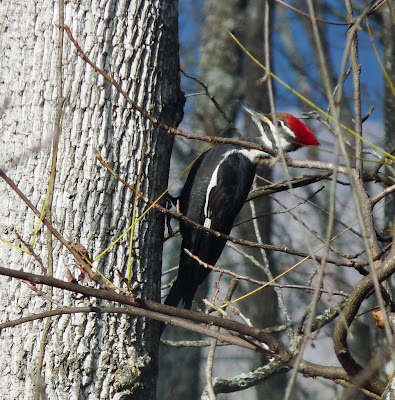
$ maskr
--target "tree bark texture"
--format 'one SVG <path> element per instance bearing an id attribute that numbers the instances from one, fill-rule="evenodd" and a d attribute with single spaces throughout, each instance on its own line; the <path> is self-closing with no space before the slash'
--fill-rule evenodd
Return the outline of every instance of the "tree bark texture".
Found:
<path id="1" fill-rule="evenodd" d="M 233 121 L 235 114 L 237 101 L 242 93 L 240 89 L 241 79 L 241 53 L 227 31 L 239 34 L 243 18 L 243 1 L 237 0 L 225 0 L 209 1 L 205 0 L 204 5 L 204 23 L 202 29 L 200 69 L 200 79 L 207 84 L 211 94 Z M 200 96 L 197 103 L 196 112 L 198 123 L 197 129 L 203 133 L 211 136 L 220 134 L 227 129 L 229 124 L 221 115 L 211 100 L 205 96 Z"/>
<path id="2" fill-rule="evenodd" d="M 42 209 L 49 185 L 57 132 L 61 127 L 52 202 L 50 196 L 46 208 L 54 226 L 69 240 L 85 246 L 92 260 L 101 253 L 131 225 L 135 197 L 96 162 L 95 148 L 117 173 L 151 199 L 156 199 L 166 188 L 173 138 L 154 127 L 133 110 L 116 90 L 78 56 L 75 48 L 65 35 L 63 47 L 60 43 L 59 3 L 45 0 L 38 2 L 13 1 L 0 3 L 1 27 L 0 96 L 1 108 L 1 166 L 38 208 Z M 104 399 L 120 397 L 126 393 L 136 399 L 155 399 L 158 342 L 155 322 L 116 315 L 92 315 L 74 314 L 26 324 L 1 331 L 0 378 L 0 398 L 33 399 L 45 394 L 47 399 Z M 64 20 L 87 56 L 101 68 L 110 73 L 137 104 L 167 124 L 177 126 L 182 117 L 183 98 L 179 84 L 178 29 L 178 0 L 146 1 L 142 0 L 105 2 L 81 0 L 64 4 Z M 159 301 L 163 229 L 163 216 L 156 212 L 150 212 L 134 226 L 131 271 L 136 295 Z M 99 305 L 103 303 L 94 299 L 82 299 L 59 290 L 51 291 L 45 287 L 32 288 L 27 283 L 3 278 L 0 282 L 1 321 L 11 320 L 56 307 L 88 304 Z M 48 239 L 46 229 L 41 227 L 33 247 L 36 258 L 4 243 L 0 243 L 0 265 L 37 273 L 47 273 L 63 280 L 68 269 L 77 277 L 80 273 L 68 252 L 57 242 Z M 39 222 L 17 196 L 1 181 L 0 238 L 26 249 L 22 241 L 30 245 Z M 117 270 L 126 275 L 130 233 L 97 261 L 98 269 L 115 284 L 121 284 Z M 137 200 L 136 219 L 145 211 L 146 205 Z M 62 49 L 62 67 L 58 68 L 59 50 Z M 62 96 L 58 95 L 59 81 L 63 86 Z M 61 115 L 60 124 L 55 117 Z"/>

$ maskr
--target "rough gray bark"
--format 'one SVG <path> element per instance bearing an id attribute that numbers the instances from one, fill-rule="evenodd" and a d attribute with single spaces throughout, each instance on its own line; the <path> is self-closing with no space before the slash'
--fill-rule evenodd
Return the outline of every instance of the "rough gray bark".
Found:
<path id="1" fill-rule="evenodd" d="M 208 85 L 210 92 L 225 111 L 233 119 L 239 97 L 242 93 L 241 85 L 241 63 L 240 52 L 236 45 L 229 35 L 228 31 L 239 33 L 244 19 L 243 1 L 237 0 L 219 0 L 215 1 L 204 1 L 204 12 L 205 18 L 202 30 L 202 38 L 200 66 L 200 78 Z M 196 108 L 196 116 L 199 121 L 197 125 L 199 130 L 208 135 L 218 135 L 230 125 L 221 115 L 211 100 L 205 96 L 200 96 Z"/>
<path id="2" fill-rule="evenodd" d="M 96 162 L 94 147 L 115 170 L 132 185 L 136 185 L 141 170 L 140 191 L 154 200 L 165 190 L 172 144 L 172 138 L 152 126 L 129 107 L 119 93 L 80 58 L 71 42 L 64 39 L 62 73 L 64 106 L 52 205 L 52 220 L 55 227 L 66 237 L 85 246 L 92 260 L 131 225 L 134 199 L 132 193 L 117 182 Z M 115 398 L 124 393 L 132 393 L 134 399 L 155 399 L 158 341 L 154 322 L 143 319 L 131 319 L 125 316 L 76 314 L 52 319 L 52 323 L 38 321 L 1 331 L 0 380 L 0 398 L 17 399 L 30 399 L 44 393 L 48 399 L 84 399 Z M 9 103 L 3 111 L 1 126 L 2 167 L 8 167 L 21 157 L 7 173 L 38 208 L 42 209 L 50 177 L 53 152 L 49 147 L 56 131 L 55 118 L 61 100 L 57 94 L 60 71 L 57 67 L 59 35 L 59 3 L 48 1 L 35 2 L 13 1 L 11 12 L 8 1 L 0 3 L 1 33 L 1 100 Z M 179 85 L 177 0 L 99 2 L 83 0 L 65 3 L 64 18 L 81 47 L 90 59 L 111 74 L 140 106 L 166 123 L 175 126 L 181 121 L 183 100 Z M 134 291 L 145 298 L 159 300 L 163 222 L 163 215 L 151 212 L 135 225 L 132 265 L 132 281 L 139 283 Z M 102 303 L 94 299 L 78 299 L 69 293 L 45 288 L 37 288 L 48 295 L 36 295 L 26 283 L 1 278 L 1 321 L 11 320 L 52 307 Z M 53 262 L 53 275 L 62 279 L 68 267 L 76 276 L 80 273 L 72 264 L 74 259 L 55 241 L 49 246 L 46 230 L 41 228 L 33 248 L 41 260 L 43 267 L 32 257 L 2 243 L 0 249 L 0 265 L 41 273 L 51 273 L 49 266 Z M 30 244 L 38 222 L 18 197 L 1 181 L 1 237 L 24 248 L 17 235 Z M 126 272 L 129 240 L 125 238 L 98 261 L 99 271 L 116 284 L 120 284 L 116 269 Z M 138 201 L 137 218 L 145 209 L 145 205 Z M 40 151 L 28 152 L 34 146 Z"/>

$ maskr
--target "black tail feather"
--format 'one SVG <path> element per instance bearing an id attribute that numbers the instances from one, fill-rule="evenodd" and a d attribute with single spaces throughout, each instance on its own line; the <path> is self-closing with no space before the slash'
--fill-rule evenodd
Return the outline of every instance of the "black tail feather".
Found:
<path id="1" fill-rule="evenodd" d="M 191 309 L 193 300 L 200 282 L 197 278 L 196 273 L 202 267 L 184 251 L 182 251 L 180 259 L 180 264 L 177 278 L 173 284 L 164 303 L 166 305 L 177 307 L 181 301 L 185 309 Z M 166 325 L 162 323 L 161 330 L 161 335 Z"/>

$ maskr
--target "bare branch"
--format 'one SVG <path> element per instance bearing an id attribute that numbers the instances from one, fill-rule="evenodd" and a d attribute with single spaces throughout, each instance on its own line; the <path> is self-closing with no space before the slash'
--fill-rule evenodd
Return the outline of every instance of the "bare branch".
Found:
<path id="1" fill-rule="evenodd" d="M 348 328 L 351 324 L 356 316 L 360 306 L 366 297 L 374 287 L 374 283 L 372 273 L 358 283 L 354 288 L 341 314 L 341 318 L 337 322 L 334 332 L 333 339 L 335 352 L 340 362 L 350 375 L 351 379 L 355 378 L 363 369 L 352 357 L 349 351 L 347 343 L 347 338 Z M 395 245 L 393 245 L 391 250 L 381 266 L 376 270 L 378 282 L 382 282 L 395 272 Z M 383 387 L 373 378 L 371 382 L 366 386 L 374 391 L 379 387 Z"/>
<path id="2" fill-rule="evenodd" d="M 81 294 L 88 297 L 96 297 L 126 305 L 125 313 L 136 316 L 146 317 L 195 331 L 217 339 L 221 341 L 230 343 L 253 350 L 264 351 L 258 343 L 264 343 L 270 350 L 268 354 L 291 368 L 295 365 L 295 357 L 281 343 L 271 336 L 258 329 L 227 319 L 207 315 L 203 313 L 167 306 L 162 304 L 144 300 L 136 300 L 133 296 L 117 293 L 111 289 L 106 290 L 93 288 L 59 280 L 48 275 L 38 275 L 21 271 L 0 267 L 0 275 L 27 280 L 35 284 L 43 284 Z M 305 361 L 302 361 L 299 366 L 299 372 L 309 376 L 319 376 L 333 380 L 348 381 L 348 377 L 343 368 L 323 366 Z M 256 344 L 252 344 L 250 340 L 223 333 L 217 333 L 206 327 L 189 322 L 189 320 L 222 327 L 253 339 Z M 382 386 L 370 385 L 375 393 L 379 394 L 384 390 Z M 54 313 L 58 310 L 50 310 L 45 313 Z M 54 314 L 44 314 L 53 316 Z"/>

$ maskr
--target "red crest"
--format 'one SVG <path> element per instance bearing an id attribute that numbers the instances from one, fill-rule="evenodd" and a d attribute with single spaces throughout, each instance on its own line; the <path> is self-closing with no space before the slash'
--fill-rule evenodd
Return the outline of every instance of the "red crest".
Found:
<path id="1" fill-rule="evenodd" d="M 281 115 L 284 120 L 287 124 L 290 129 L 295 133 L 296 139 L 300 144 L 307 145 L 315 146 L 320 145 L 320 143 L 315 136 L 311 130 L 302 122 L 297 118 L 290 114 L 286 113 Z"/>

